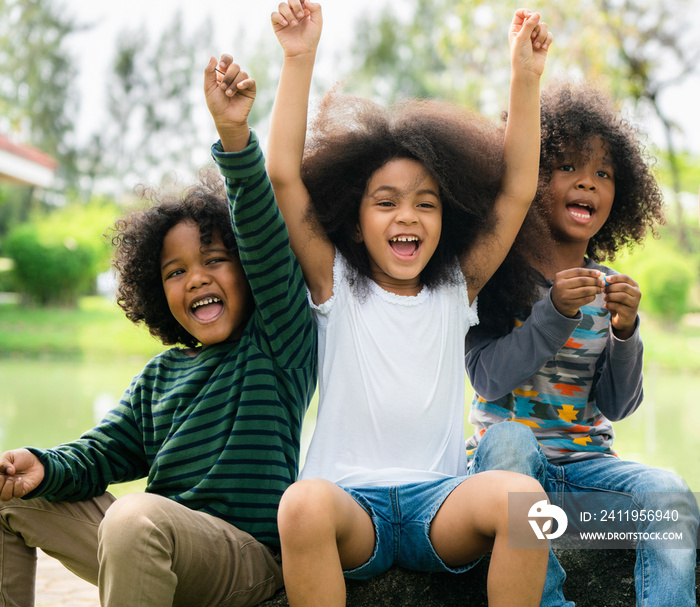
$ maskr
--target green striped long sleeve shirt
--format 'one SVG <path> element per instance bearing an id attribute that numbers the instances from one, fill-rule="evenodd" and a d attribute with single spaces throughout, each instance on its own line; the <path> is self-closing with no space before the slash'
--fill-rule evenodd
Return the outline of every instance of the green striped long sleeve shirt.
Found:
<path id="1" fill-rule="evenodd" d="M 239 341 L 209 346 L 193 357 L 174 347 L 153 358 L 133 381 L 118 405 L 95 427 L 76 440 L 48 450 L 32 449 L 45 466 L 45 479 L 27 498 L 41 496 L 52 501 L 75 501 L 101 495 L 111 483 L 147 477 L 146 491 L 168 497 L 186 506 L 221 518 L 270 545 L 279 545 L 276 517 L 280 495 L 297 478 L 302 420 L 316 383 L 316 338 L 302 274 L 289 245 L 288 235 L 264 167 L 264 159 L 256 135 L 252 132 L 248 147 L 240 153 L 224 153 L 219 142 L 212 147 L 212 154 L 226 182 L 232 221 L 242 264 L 252 289 L 256 308 Z"/>

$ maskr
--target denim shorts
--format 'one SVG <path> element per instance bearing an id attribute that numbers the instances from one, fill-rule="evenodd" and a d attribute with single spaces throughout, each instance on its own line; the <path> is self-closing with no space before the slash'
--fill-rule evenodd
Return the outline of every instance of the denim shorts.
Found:
<path id="1" fill-rule="evenodd" d="M 380 574 L 396 564 L 404 568 L 419 571 L 461 573 L 472 568 L 480 558 L 457 568 L 450 567 L 443 562 L 434 550 L 429 536 L 431 523 L 438 510 L 450 493 L 468 477 L 464 476 L 388 487 L 342 487 L 371 517 L 375 532 L 375 546 L 373 554 L 367 562 L 356 568 L 344 571 L 345 578 L 364 579 Z"/>

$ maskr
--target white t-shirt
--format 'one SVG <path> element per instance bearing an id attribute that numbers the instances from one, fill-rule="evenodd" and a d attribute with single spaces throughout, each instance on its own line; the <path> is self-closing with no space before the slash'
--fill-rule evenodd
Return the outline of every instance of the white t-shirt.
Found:
<path id="1" fill-rule="evenodd" d="M 470 326 L 477 324 L 476 301 L 469 307 L 466 282 L 459 268 L 455 267 L 455 280 L 434 290 L 424 287 L 417 296 L 401 296 L 385 291 L 372 281 L 358 294 L 347 278 L 353 274 L 343 257 L 335 252 L 333 297 L 319 306 L 312 304 L 319 334 L 319 404 L 316 426 L 300 478 L 324 478 L 344 486 L 391 486 L 463 475 L 467 472 L 464 430 L 465 391 L 464 338 Z"/>

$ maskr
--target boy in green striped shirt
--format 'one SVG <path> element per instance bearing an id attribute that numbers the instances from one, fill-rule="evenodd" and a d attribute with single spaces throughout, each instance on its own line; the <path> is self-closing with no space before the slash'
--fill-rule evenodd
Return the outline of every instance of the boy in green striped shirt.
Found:
<path id="1" fill-rule="evenodd" d="M 205 96 L 220 137 L 211 152 L 225 180 L 226 197 L 220 179 L 204 179 L 180 196 L 161 199 L 154 207 L 115 224 L 115 265 L 120 275 L 119 304 L 133 322 L 143 321 L 166 345 L 182 344 L 155 357 L 132 382 L 120 402 L 99 425 L 72 442 L 47 450 L 31 448 L 7 451 L 0 459 L 0 605 L 33 605 L 37 546 L 77 574 L 98 586 L 102 605 L 255 605 L 271 596 L 282 585 L 276 517 L 279 498 L 297 476 L 302 420 L 316 383 L 316 342 L 302 274 L 289 247 L 287 231 L 276 204 L 256 136 L 246 122 L 256 93 L 255 83 L 225 54 L 218 65 L 212 57 L 205 71 Z M 109 484 L 147 477 L 146 493 L 116 498 L 105 492 Z"/>

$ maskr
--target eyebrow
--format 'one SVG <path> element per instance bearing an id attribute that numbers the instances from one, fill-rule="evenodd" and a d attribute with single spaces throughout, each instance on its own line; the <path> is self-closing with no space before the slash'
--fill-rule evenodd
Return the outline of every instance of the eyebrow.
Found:
<path id="1" fill-rule="evenodd" d="M 379 194 L 385 191 L 395 195 L 405 194 L 414 192 L 418 195 L 428 194 L 434 196 L 439 199 L 439 194 L 434 190 L 430 188 L 425 188 L 418 190 L 413 190 L 409 187 L 402 191 L 395 187 L 387 185 L 381 185 L 367 195 L 373 198 L 377 198 Z"/>

